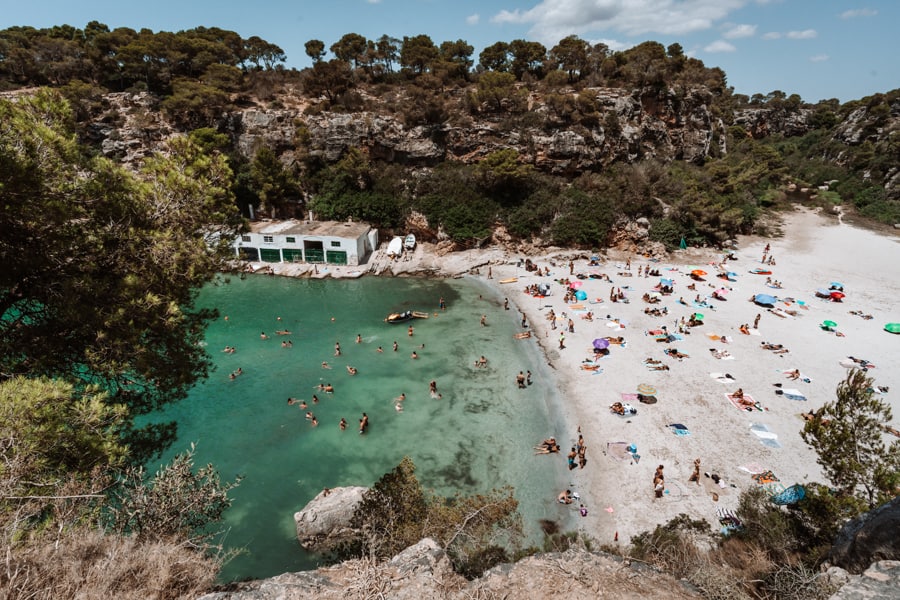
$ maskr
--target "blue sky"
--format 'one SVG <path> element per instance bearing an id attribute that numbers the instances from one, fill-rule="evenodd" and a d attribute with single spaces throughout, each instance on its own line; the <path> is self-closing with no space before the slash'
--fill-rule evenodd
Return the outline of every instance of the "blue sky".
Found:
<path id="1" fill-rule="evenodd" d="M 807 102 L 836 97 L 843 102 L 900 87 L 900 0 L 370 0 L 266 0 L 237 2 L 230 0 L 156 0 L 148 3 L 123 0 L 3 0 L 0 12 L 0 29 L 22 24 L 42 28 L 66 23 L 80 28 L 93 19 L 114 27 L 174 31 L 200 26 L 219 27 L 235 31 L 245 38 L 256 35 L 280 46 L 288 55 L 288 66 L 302 68 L 310 63 L 303 50 L 308 39 L 321 39 L 328 46 L 350 31 L 374 40 L 384 34 L 400 38 L 425 33 L 436 42 L 463 39 L 475 47 L 475 54 L 494 42 L 522 38 L 541 42 L 550 49 L 561 38 L 573 33 L 590 42 L 603 42 L 613 49 L 625 49 L 647 40 L 681 44 L 686 53 L 725 71 L 736 92 L 750 95 L 778 90 L 799 94 Z"/>

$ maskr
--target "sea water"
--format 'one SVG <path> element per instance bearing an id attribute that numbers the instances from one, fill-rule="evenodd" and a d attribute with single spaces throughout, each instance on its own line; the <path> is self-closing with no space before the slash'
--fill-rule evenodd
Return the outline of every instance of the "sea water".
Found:
<path id="1" fill-rule="evenodd" d="M 565 484 L 564 456 L 534 456 L 532 447 L 551 434 L 562 442 L 572 437 L 554 408 L 558 394 L 534 339 L 514 339 L 522 330 L 518 311 L 504 309 L 502 295 L 478 280 L 392 279 L 319 280 L 250 276 L 210 284 L 199 293 L 198 305 L 219 309 L 219 319 L 208 327 L 205 342 L 215 366 L 209 378 L 193 388 L 188 398 L 152 416 L 151 421 L 177 421 L 179 441 L 150 470 L 196 443 L 196 465 L 212 463 L 225 481 L 244 476 L 222 523 L 225 547 L 243 550 L 222 571 L 222 580 L 266 577 L 316 567 L 318 557 L 301 550 L 292 516 L 325 487 L 370 485 L 408 455 L 415 463 L 420 483 L 442 495 L 483 492 L 506 485 L 513 486 L 530 536 L 536 540 L 539 519 L 566 519 L 554 497 Z M 393 325 L 383 322 L 387 314 L 407 310 L 427 312 L 430 317 Z M 534 383 L 523 390 L 516 385 L 517 372 L 531 370 Z M 365 435 L 358 434 L 358 422 L 365 411 L 371 424 Z M 483 354 L 489 361 L 487 368 L 476 368 L 473 362 Z M 288 398 L 307 401 L 308 409 L 288 404 Z M 432 397 L 428 384 L 434 379 L 440 397 Z M 395 408 L 399 394 L 406 394 L 401 413 Z M 319 384 L 333 384 L 334 393 L 319 391 Z M 308 410 L 319 420 L 315 428 L 305 416 Z M 347 420 L 347 430 L 338 429 L 341 417 Z M 237 348 L 233 354 L 221 352 L 227 345 Z M 347 372 L 348 364 L 359 371 L 354 377 Z M 240 367 L 242 374 L 232 379 L 229 375 Z M 341 356 L 335 356 L 335 344 L 340 343 Z M 447 309 L 438 308 L 442 297 Z"/>

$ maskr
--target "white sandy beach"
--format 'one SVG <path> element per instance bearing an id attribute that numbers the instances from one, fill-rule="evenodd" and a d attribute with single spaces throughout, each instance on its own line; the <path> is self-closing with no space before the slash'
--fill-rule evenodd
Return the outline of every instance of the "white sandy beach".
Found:
<path id="1" fill-rule="evenodd" d="M 897 239 L 833 222 L 805 210 L 787 215 L 783 237 L 774 239 L 740 238 L 735 261 L 728 261 L 727 269 L 739 275 L 733 283 L 716 277 L 721 253 L 689 249 L 675 253 L 670 264 L 631 257 L 631 277 L 622 276 L 626 255 L 613 251 L 600 267 L 590 267 L 585 259 L 575 260 L 574 274 L 606 273 L 614 283 L 593 279 L 581 280 L 589 299 L 581 304 L 595 314 L 592 323 L 563 302 L 564 287 L 552 280 L 569 277 L 568 252 L 536 261 L 539 267 L 550 267 L 550 277 L 538 277 L 513 263 L 492 266 L 492 277 L 513 304 L 525 312 L 535 336 L 521 343 L 539 343 L 558 375 L 559 390 L 572 431 L 553 432 L 563 447 L 562 456 L 537 456 L 534 460 L 557 460 L 565 470 L 565 454 L 576 440 L 579 425 L 587 443 L 587 467 L 570 472 L 572 486 L 589 510 L 587 518 L 578 518 L 579 529 L 603 543 L 627 543 L 632 536 L 683 513 L 715 523 L 717 508 L 735 509 L 739 490 L 758 485 L 741 466 L 771 470 L 779 480 L 775 487 L 823 479 L 814 452 L 801 440 L 802 412 L 814 410 L 834 397 L 834 389 L 848 372 L 839 362 L 851 356 L 868 360 L 876 366 L 868 371 L 877 385 L 891 388 L 883 397 L 897 410 L 900 405 L 900 336 L 883 331 L 884 323 L 900 321 L 900 251 Z M 637 278 L 638 266 L 649 265 L 675 281 L 675 292 L 653 307 L 668 307 L 666 317 L 647 316 L 642 295 L 658 284 L 661 277 Z M 632 400 L 638 414 L 626 418 L 611 413 L 608 406 L 643 383 L 656 387 L 658 403 L 649 405 Z M 666 326 L 673 333 L 677 318 L 702 312 L 705 322 L 674 343 L 661 343 L 645 333 Z M 607 336 L 624 336 L 626 347 L 610 346 L 609 355 L 597 362 L 603 372 L 582 370 L 583 361 L 592 357 L 592 340 Z M 748 300 L 757 292 L 802 301 L 808 306 L 776 304 L 799 315 L 781 318 Z M 758 266 L 766 242 L 775 258 L 772 278 L 783 283 L 783 289 L 768 289 L 765 276 L 748 273 Z M 550 309 L 574 318 L 575 333 L 566 333 L 565 350 L 557 349 L 564 321 L 553 332 L 546 317 Z M 763 411 L 738 410 L 725 396 L 740 387 L 762 405 Z M 814 297 L 816 288 L 828 288 L 831 282 L 843 282 L 846 298 L 840 303 Z M 608 442 L 635 444 L 639 458 L 620 460 L 607 453 Z M 536 299 L 522 292 L 527 284 L 551 282 L 553 295 Z M 655 499 L 652 482 L 656 466 L 665 466 L 666 494 Z M 691 292 L 687 266 L 699 267 L 710 273 Z M 790 400 L 775 394 L 775 383 L 802 393 L 808 401 Z M 759 335 L 744 335 L 737 330 L 742 323 L 752 323 L 760 313 Z M 610 303 L 612 285 L 627 292 L 629 303 Z M 700 484 L 688 482 L 695 457 L 702 459 Z M 643 361 L 649 357 L 669 366 L 669 371 L 650 371 Z M 763 341 L 784 346 L 790 351 L 780 355 L 759 347 Z M 710 293 L 723 285 L 730 290 L 725 301 L 709 300 Z M 796 367 L 808 381 L 792 381 L 782 372 Z M 766 425 L 768 445 L 750 430 L 752 425 Z M 690 356 L 678 362 L 663 352 L 668 346 Z M 842 337 L 818 327 L 825 320 L 835 321 Z M 724 384 L 710 377 L 710 373 L 729 373 L 736 381 Z M 690 306 L 697 293 L 711 305 L 707 309 Z M 703 472 L 720 474 L 726 487 L 716 486 Z M 682 423 L 690 433 L 679 437 L 668 425 Z M 734 359 L 716 359 L 710 349 L 726 350 Z M 626 325 L 620 331 L 607 325 L 615 318 Z M 730 344 L 712 339 L 713 334 L 730 338 Z M 498 284 L 507 277 L 519 277 L 516 283 Z M 848 311 L 873 315 L 869 321 Z M 688 306 L 677 303 L 682 296 Z"/>

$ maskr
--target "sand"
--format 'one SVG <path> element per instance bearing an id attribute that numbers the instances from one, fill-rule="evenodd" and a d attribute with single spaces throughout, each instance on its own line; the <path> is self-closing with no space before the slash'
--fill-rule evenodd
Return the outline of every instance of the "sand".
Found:
<path id="1" fill-rule="evenodd" d="M 576 440 L 579 426 L 587 446 L 587 466 L 570 472 L 571 485 L 588 509 L 588 517 L 571 519 L 579 529 L 603 543 L 627 543 L 632 536 L 683 513 L 717 524 L 716 509 L 736 509 L 739 491 L 759 485 L 748 471 L 771 470 L 779 481 L 768 485 L 773 491 L 799 483 L 824 480 L 814 452 L 801 440 L 802 414 L 833 400 L 835 387 L 849 372 L 839 363 L 850 355 L 876 364 L 869 372 L 877 385 L 891 388 L 882 398 L 899 409 L 900 373 L 890 366 L 900 364 L 900 336 L 883 331 L 884 323 L 900 321 L 900 268 L 898 239 L 841 224 L 804 210 L 787 215 L 782 238 L 741 238 L 727 269 L 739 274 L 735 283 L 716 278 L 721 252 L 691 249 L 674 253 L 670 262 L 654 262 L 612 251 L 600 266 L 590 267 L 586 259 L 574 259 L 574 274 L 606 273 L 613 284 L 591 278 L 580 281 L 589 300 L 579 303 L 595 314 L 592 323 L 563 302 L 565 288 L 553 279 L 570 278 L 567 258 L 578 253 L 563 252 L 536 260 L 537 266 L 550 268 L 550 277 L 539 277 L 517 266 L 518 260 L 492 265 L 492 278 L 514 306 L 526 314 L 533 336 L 522 343 L 538 343 L 558 375 L 559 403 L 572 430 L 555 433 L 565 452 Z M 660 277 L 637 277 L 638 266 L 649 265 L 675 281 L 674 293 L 651 307 L 641 297 L 659 283 Z M 625 397 L 638 411 L 636 415 L 618 416 L 608 409 L 626 393 L 636 393 L 640 383 L 656 387 L 658 403 L 650 405 Z M 674 333 L 677 321 L 698 311 L 705 321 L 674 343 L 661 343 L 645 333 L 665 326 Z M 781 318 L 748 300 L 759 292 L 806 302 L 808 308 L 780 303 L 776 306 L 798 314 Z M 595 371 L 581 369 L 592 356 L 592 339 L 623 335 L 626 347 L 612 346 Z M 758 266 L 766 243 L 775 257 L 772 278 L 783 283 L 783 289 L 768 289 L 765 276 L 748 273 Z M 567 321 L 560 321 L 554 331 L 546 317 L 550 309 L 573 318 L 575 333 L 565 333 L 565 350 L 557 346 Z M 764 410 L 739 410 L 726 396 L 742 387 Z M 846 299 L 839 303 L 817 298 L 814 290 L 843 282 Z M 635 444 L 639 457 L 622 460 L 607 452 L 607 443 Z M 535 299 L 522 290 L 531 283 L 551 283 L 552 295 Z M 657 465 L 664 465 L 666 492 L 656 499 L 652 483 Z M 743 322 L 752 325 L 756 315 L 761 314 L 758 335 L 742 335 L 738 328 Z M 806 396 L 806 401 L 791 400 L 775 393 L 777 384 Z M 687 275 L 689 265 L 708 271 L 705 282 L 694 282 Z M 629 303 L 610 303 L 612 286 L 626 291 Z M 762 341 L 783 345 L 790 352 L 779 354 L 760 348 Z M 689 482 L 695 457 L 701 459 L 701 482 Z M 670 367 L 667 371 L 650 371 L 644 362 L 648 357 Z M 643 313 L 646 307 L 668 308 L 669 315 L 657 318 Z M 707 298 L 719 286 L 729 289 L 726 302 Z M 835 321 L 842 337 L 818 327 L 825 320 Z M 663 353 L 669 347 L 690 356 L 679 361 Z M 697 293 L 710 304 L 709 309 L 690 306 Z M 712 378 L 710 373 L 730 374 L 735 381 L 723 383 Z M 677 436 L 669 424 L 685 425 L 690 434 Z M 798 368 L 804 379 L 790 380 L 783 372 Z M 561 469 L 566 469 L 565 458 L 539 456 L 535 460 L 559 460 Z M 716 359 L 711 350 L 729 353 L 734 359 Z M 724 483 L 717 485 L 703 473 L 717 474 Z M 624 330 L 607 326 L 613 319 L 625 324 Z M 870 321 L 849 312 L 861 311 L 874 317 Z M 499 284 L 500 280 L 517 276 L 517 283 Z M 712 339 L 712 335 L 729 337 L 730 343 Z M 625 259 L 631 258 L 631 271 L 625 271 Z M 682 296 L 689 306 L 676 302 Z M 693 282 L 697 291 L 685 289 Z"/>

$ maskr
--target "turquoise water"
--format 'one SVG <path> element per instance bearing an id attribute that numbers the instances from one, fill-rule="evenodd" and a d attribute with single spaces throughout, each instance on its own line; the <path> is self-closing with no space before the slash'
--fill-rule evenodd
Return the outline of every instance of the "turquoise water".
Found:
<path id="1" fill-rule="evenodd" d="M 533 456 L 531 447 L 550 434 L 563 441 L 570 438 L 552 409 L 557 395 L 533 340 L 515 340 L 519 315 L 515 310 L 505 311 L 495 291 L 476 280 L 442 280 L 367 278 L 352 280 L 311 280 L 254 276 L 203 289 L 198 304 L 219 308 L 222 317 L 208 329 L 206 343 L 217 369 L 185 399 L 153 418 L 179 422 L 179 440 L 163 460 L 197 442 L 196 464 L 214 463 L 225 481 L 243 474 L 243 483 L 232 492 L 233 506 L 225 515 L 226 546 L 246 550 L 223 569 L 223 580 L 263 577 L 315 567 L 317 557 L 302 550 L 296 539 L 293 515 L 324 487 L 371 484 L 408 454 L 414 460 L 421 483 L 443 494 L 484 491 L 504 485 L 514 485 L 529 532 L 536 535 L 538 518 L 560 519 L 562 513 L 553 500 L 565 480 L 564 457 Z M 395 325 L 382 322 L 387 313 L 403 310 L 427 311 L 432 317 Z M 534 372 L 534 385 L 518 390 L 514 378 L 521 369 Z M 365 410 L 371 423 L 366 435 L 358 435 L 358 421 Z M 472 363 L 483 353 L 490 361 L 486 369 L 475 369 Z M 308 409 L 286 403 L 289 396 L 308 401 Z M 430 396 L 429 381 L 436 380 L 440 399 Z M 406 393 L 402 412 L 397 412 L 394 398 Z M 307 409 L 319 419 L 317 428 L 304 418 Z M 320 392 L 318 384 L 333 384 L 334 394 Z M 233 380 L 228 375 L 239 367 L 244 373 Z M 349 423 L 345 432 L 338 428 L 342 416 Z M 235 346 L 235 354 L 221 353 L 224 346 Z M 334 357 L 335 343 L 339 341 L 343 355 Z M 358 375 L 348 375 L 346 365 L 358 368 Z M 444 312 L 437 307 L 442 296 L 448 305 Z M 275 335 L 278 329 L 290 330 L 292 335 Z M 406 335 L 409 323 L 415 328 L 413 337 Z M 480 326 L 481 315 L 486 315 L 487 327 Z"/>

